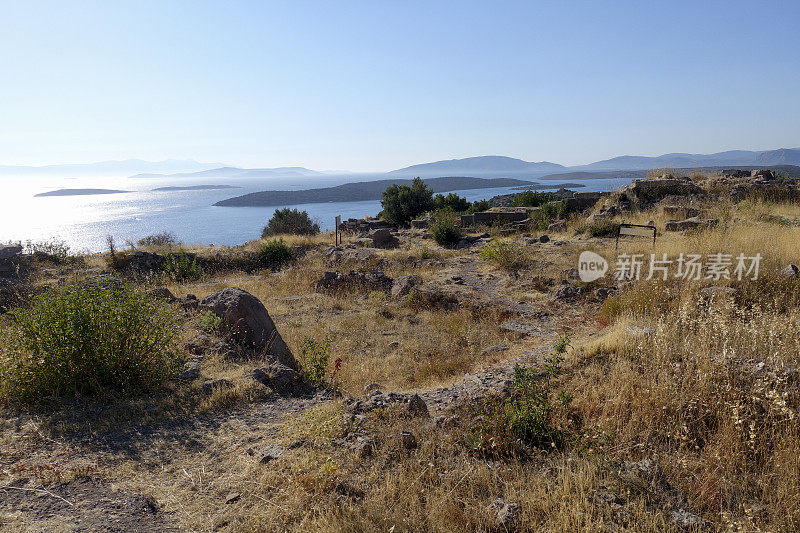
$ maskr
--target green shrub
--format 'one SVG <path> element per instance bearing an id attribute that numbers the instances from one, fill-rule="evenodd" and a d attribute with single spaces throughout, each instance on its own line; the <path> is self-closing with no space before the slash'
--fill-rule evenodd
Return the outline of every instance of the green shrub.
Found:
<path id="1" fill-rule="evenodd" d="M 446 196 L 438 194 L 433 197 L 434 209 L 439 210 L 447 210 L 457 213 L 466 212 L 470 206 L 470 202 L 454 193 L 450 193 Z"/>
<path id="2" fill-rule="evenodd" d="M 0 401 L 35 403 L 49 398 L 125 394 L 152 388 L 170 377 L 180 368 L 181 361 L 176 342 L 179 326 L 177 315 L 166 303 L 123 285 L 71 285 L 36 296 L 30 308 L 15 308 L 4 318 L 0 332 Z"/>
<path id="3" fill-rule="evenodd" d="M 525 267 L 530 263 L 530 257 L 528 251 L 523 245 L 516 242 L 497 240 L 493 240 L 483 246 L 481 253 L 483 259 L 504 269 L 513 272 Z"/>
<path id="4" fill-rule="evenodd" d="M 146 236 L 137 241 L 137 245 L 141 247 L 170 247 L 177 244 L 177 240 L 175 234 L 171 232 L 164 231 L 164 232 Z"/>
<path id="5" fill-rule="evenodd" d="M 580 233 L 586 233 L 593 237 L 599 237 L 616 236 L 621 223 L 605 219 L 604 219 L 584 223 L 576 230 Z"/>
<path id="6" fill-rule="evenodd" d="M 202 268 L 198 265 L 196 255 L 187 253 L 185 250 L 181 249 L 176 253 L 170 253 L 165 256 L 164 270 L 169 278 L 173 281 L 180 283 L 187 281 L 192 281 L 200 279 L 203 275 Z"/>
<path id="7" fill-rule="evenodd" d="M 478 201 L 472 202 L 467 211 L 467 212 L 471 214 L 488 210 L 490 207 L 490 202 L 486 199 Z"/>
<path id="8" fill-rule="evenodd" d="M 275 270 L 279 270 L 294 259 L 296 253 L 294 248 L 290 245 L 286 244 L 282 238 L 272 240 L 262 244 L 257 253 L 260 262 L 267 267 Z"/>
<path id="9" fill-rule="evenodd" d="M 221 331 L 223 321 L 222 317 L 211 311 L 207 311 L 200 317 L 199 326 L 202 330 L 212 332 L 216 332 Z"/>
<path id="10" fill-rule="evenodd" d="M 262 231 L 262 238 L 283 234 L 300 235 L 315 235 L 321 232 L 318 224 L 313 222 L 306 211 L 300 211 L 296 209 L 284 208 L 282 209 L 277 209 Z"/>
<path id="11" fill-rule="evenodd" d="M 540 192 L 528 190 L 515 195 L 512 200 L 512 207 L 537 207 L 547 203 L 556 199 L 556 197 L 553 193 L 547 192 Z"/>
<path id="12" fill-rule="evenodd" d="M 456 216 L 451 212 L 444 211 L 437 213 L 431 229 L 431 235 L 438 244 L 445 247 L 451 247 L 456 245 L 461 239 L 461 230 L 456 224 Z"/>
<path id="13" fill-rule="evenodd" d="M 391 185 L 383 192 L 381 204 L 383 209 L 381 215 L 389 224 L 401 226 L 408 226 L 411 220 L 429 211 L 434 208 L 433 191 L 418 177 L 412 181 L 412 185 Z"/>
<path id="14" fill-rule="evenodd" d="M 564 354 L 569 346 L 569 339 L 565 334 L 560 340 L 542 370 L 515 365 L 510 396 L 492 396 L 478 405 L 478 424 L 474 426 L 468 438 L 470 447 L 476 451 L 490 456 L 526 456 L 526 447 L 535 447 L 547 449 L 561 448 L 575 440 L 578 434 L 574 424 L 559 424 L 557 415 L 564 414 L 572 398 L 564 393 L 555 394 Z"/>
<path id="15" fill-rule="evenodd" d="M 545 230 L 552 221 L 562 219 L 566 217 L 568 211 L 566 202 L 562 201 L 558 201 L 556 202 L 549 202 L 541 205 L 539 209 L 531 214 L 531 220 L 538 230 Z"/>
<path id="16" fill-rule="evenodd" d="M 330 355 L 330 340 L 326 339 L 319 343 L 311 337 L 306 337 L 300 347 L 300 363 L 301 369 L 315 386 L 320 387 L 326 385 L 326 378 L 328 363 Z"/>

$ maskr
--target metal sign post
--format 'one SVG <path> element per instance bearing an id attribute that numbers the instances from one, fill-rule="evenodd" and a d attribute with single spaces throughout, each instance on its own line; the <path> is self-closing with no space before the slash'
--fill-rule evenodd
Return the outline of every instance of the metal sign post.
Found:
<path id="1" fill-rule="evenodd" d="M 341 215 L 337 215 L 335 218 L 335 246 L 339 246 L 341 244 L 342 240 L 340 232 L 341 220 Z"/>
<path id="2" fill-rule="evenodd" d="M 631 236 L 648 237 L 652 237 L 653 241 L 653 246 L 655 246 L 657 230 L 655 226 L 647 225 L 621 224 L 618 229 L 616 240 L 616 246 L 618 249 L 620 236 L 626 235 Z"/>

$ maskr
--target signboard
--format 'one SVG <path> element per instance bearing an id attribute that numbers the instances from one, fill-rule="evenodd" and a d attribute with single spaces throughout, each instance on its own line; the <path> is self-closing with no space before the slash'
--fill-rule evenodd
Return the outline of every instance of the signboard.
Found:
<path id="1" fill-rule="evenodd" d="M 621 224 L 618 230 L 616 242 L 618 248 L 620 236 L 645 237 L 653 239 L 653 245 L 655 245 L 656 235 L 657 231 L 655 226 L 647 225 Z"/>
<path id="2" fill-rule="evenodd" d="M 341 215 L 337 215 L 335 218 L 335 246 L 337 246 L 342 243 L 340 231 L 341 221 Z"/>

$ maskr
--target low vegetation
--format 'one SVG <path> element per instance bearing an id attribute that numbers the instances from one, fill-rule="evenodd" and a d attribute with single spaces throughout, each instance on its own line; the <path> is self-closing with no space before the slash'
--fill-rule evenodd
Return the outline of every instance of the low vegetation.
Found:
<path id="1" fill-rule="evenodd" d="M 456 215 L 449 211 L 440 211 L 435 216 L 434 222 L 431 227 L 431 234 L 433 238 L 440 246 L 449 247 L 455 246 L 460 240 L 462 235 L 460 228 L 457 224 L 457 220 Z"/>
<path id="2" fill-rule="evenodd" d="M 296 252 L 295 248 L 285 242 L 282 238 L 270 240 L 260 245 L 257 252 L 260 263 L 266 267 L 275 270 L 279 270 L 291 262 L 296 256 Z"/>
<path id="3" fill-rule="evenodd" d="M 494 239 L 486 244 L 481 251 L 481 255 L 484 260 L 510 272 L 515 272 L 530 265 L 531 257 L 529 252 L 524 245 L 514 241 L 499 239 Z"/>
<path id="4" fill-rule="evenodd" d="M 171 376 L 182 360 L 176 344 L 179 324 L 172 309 L 141 292 L 123 285 L 72 285 L 49 291 L 35 298 L 30 307 L 13 309 L 3 318 L 0 354 L 0 400 L 33 403 L 64 397 L 123 395 L 154 388 Z"/>
<path id="5" fill-rule="evenodd" d="M 170 247 L 174 246 L 178 244 L 177 239 L 174 233 L 166 231 L 146 236 L 137 241 L 137 245 L 141 247 L 155 248 Z"/>
<path id="6" fill-rule="evenodd" d="M 163 268 L 166 275 L 172 281 L 181 283 L 189 281 L 194 281 L 203 277 L 203 271 L 197 260 L 197 256 L 182 249 L 180 249 L 176 252 L 172 252 L 166 255 Z"/>
<path id="7" fill-rule="evenodd" d="M 315 235 L 321 232 L 318 224 L 312 221 L 307 211 L 300 211 L 297 209 L 284 208 L 276 210 L 266 226 L 262 229 L 262 238 L 266 238 L 278 235 Z"/>

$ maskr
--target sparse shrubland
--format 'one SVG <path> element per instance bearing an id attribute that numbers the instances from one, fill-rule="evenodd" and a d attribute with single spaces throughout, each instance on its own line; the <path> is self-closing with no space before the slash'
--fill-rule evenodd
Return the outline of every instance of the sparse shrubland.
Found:
<path id="1" fill-rule="evenodd" d="M 167 247 L 171 247 L 178 244 L 177 239 L 174 233 L 166 231 L 146 236 L 137 241 L 137 245 L 141 247 L 150 247 L 154 248 Z"/>
<path id="2" fill-rule="evenodd" d="M 275 270 L 279 270 L 288 264 L 295 258 L 296 254 L 295 248 L 285 242 L 282 237 L 268 241 L 260 246 L 257 253 L 260 262 L 268 268 Z"/>
<path id="3" fill-rule="evenodd" d="M 441 211 L 435 214 L 434 222 L 431 228 L 431 234 L 434 239 L 440 246 L 449 247 L 455 246 L 461 238 L 461 231 L 457 223 L 456 215 L 449 211 Z"/>
<path id="4" fill-rule="evenodd" d="M 523 244 L 513 241 L 498 239 L 494 239 L 482 247 L 481 255 L 485 261 L 492 263 L 501 268 L 511 272 L 515 272 L 530 265 L 531 259 L 530 253 Z"/>
<path id="5" fill-rule="evenodd" d="M 178 333 L 178 321 L 173 310 L 139 291 L 122 285 L 72 285 L 49 291 L 35 298 L 30 307 L 13 309 L 2 320 L 2 347 L 0 353 L 0 399 L 4 401 L 34 403 L 61 397 L 123 395 L 150 389 L 160 384 L 176 371 L 181 358 L 175 343 Z"/>

